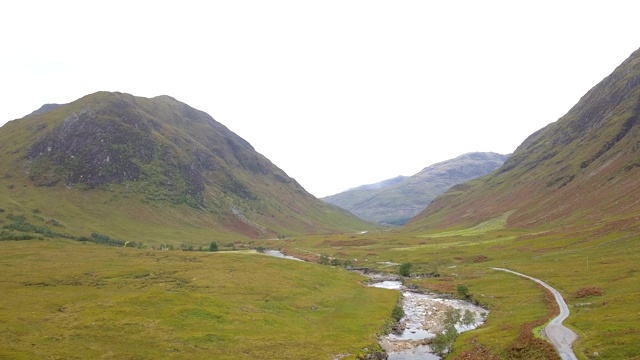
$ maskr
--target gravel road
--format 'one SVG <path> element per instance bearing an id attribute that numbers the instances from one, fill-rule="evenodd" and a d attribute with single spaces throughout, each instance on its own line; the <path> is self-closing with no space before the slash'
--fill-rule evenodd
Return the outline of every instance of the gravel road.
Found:
<path id="1" fill-rule="evenodd" d="M 569 315 L 569 308 L 559 292 L 544 282 L 540 280 L 518 272 L 502 268 L 492 268 L 492 269 L 511 273 L 523 277 L 527 278 L 540 284 L 552 292 L 558 305 L 560 310 L 560 314 L 549 322 L 549 323 L 545 328 L 545 332 L 547 336 L 552 342 L 556 348 L 562 360 L 577 360 L 577 358 L 572 347 L 573 342 L 578 338 L 577 334 L 570 329 L 561 324 Z"/>

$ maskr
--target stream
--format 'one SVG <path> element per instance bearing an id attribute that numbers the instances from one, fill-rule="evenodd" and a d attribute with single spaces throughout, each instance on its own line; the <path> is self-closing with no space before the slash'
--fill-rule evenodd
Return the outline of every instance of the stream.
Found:
<path id="1" fill-rule="evenodd" d="M 473 316 L 473 321 L 466 326 L 460 322 L 456 323 L 455 327 L 458 333 L 474 329 L 484 323 L 488 315 L 488 310 L 465 301 L 457 299 L 453 299 L 446 295 L 436 294 L 425 294 L 411 291 L 402 285 L 402 281 L 394 280 L 386 280 L 378 273 L 364 273 L 359 271 L 357 272 L 370 278 L 372 283 L 368 286 L 402 292 L 402 305 L 405 315 L 399 322 L 404 326 L 401 332 L 387 334 L 379 339 L 379 343 L 388 355 L 388 360 L 436 360 L 441 358 L 432 353 L 428 344 L 436 335 L 444 330 L 445 324 L 445 314 L 451 307 L 463 313 L 468 310 Z M 265 250 L 265 255 L 296 260 L 301 260 L 291 256 L 287 256 L 276 250 Z"/>
<path id="2" fill-rule="evenodd" d="M 274 257 L 289 259 L 294 260 L 302 261 L 304 260 L 295 257 L 283 254 L 281 251 L 275 250 L 265 250 L 264 253 L 266 255 Z"/>
<path id="3" fill-rule="evenodd" d="M 445 295 L 433 294 L 424 294 L 410 291 L 405 288 L 400 281 L 391 281 L 387 280 L 370 284 L 369 286 L 393 290 L 398 290 L 402 292 L 402 305 L 405 315 L 400 321 L 404 326 L 404 330 L 397 334 L 393 333 L 385 335 L 380 339 L 380 343 L 387 353 L 389 360 L 405 360 L 422 359 L 431 360 L 440 359 L 440 357 L 432 353 L 428 344 L 436 335 L 444 330 L 445 324 L 445 314 L 449 308 L 458 309 L 462 314 L 468 309 L 473 315 L 473 322 L 467 325 L 457 323 L 455 327 L 458 333 L 474 329 L 484 323 L 488 315 L 488 310 L 462 300 L 449 298 Z"/>

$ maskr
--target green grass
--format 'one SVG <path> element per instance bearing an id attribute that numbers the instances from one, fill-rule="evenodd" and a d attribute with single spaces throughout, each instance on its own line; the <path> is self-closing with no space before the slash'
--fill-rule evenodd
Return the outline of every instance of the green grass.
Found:
<path id="1" fill-rule="evenodd" d="M 356 354 L 364 348 L 375 345 L 375 335 L 390 317 L 398 296 L 396 292 L 364 287 L 360 276 L 335 268 L 244 253 L 202 253 L 114 248 L 61 240 L 1 242 L 0 266 L 3 277 L 0 285 L 0 332 L 0 358 L 207 358 L 230 359 L 246 358 L 293 359 L 307 358 L 328 359 L 338 354 Z"/>
<path id="2" fill-rule="evenodd" d="M 571 316 L 564 322 L 581 336 L 574 346 L 578 359 L 590 359 L 595 351 L 599 353 L 598 359 L 640 359 L 640 329 L 636 326 L 640 319 L 640 304 L 637 300 L 640 295 L 640 233 L 633 227 L 618 230 L 615 224 L 603 223 L 581 228 L 516 230 L 504 229 L 494 223 L 483 226 L 448 232 L 449 236 L 423 237 L 424 231 L 414 235 L 395 231 L 355 235 L 302 237 L 277 243 L 286 250 L 293 252 L 302 250 L 355 261 L 353 265 L 377 268 L 381 271 L 397 272 L 399 267 L 387 267 L 379 262 L 391 261 L 397 263 L 411 262 L 424 272 L 438 271 L 440 278 L 413 280 L 416 285 L 439 292 L 455 293 L 457 285 L 466 285 L 477 300 L 488 306 L 491 311 L 488 322 L 478 330 L 463 334 L 454 346 L 454 358 L 479 343 L 496 355 L 506 358 L 510 347 L 517 342 L 525 324 L 547 318 L 548 314 L 543 298 L 543 290 L 528 280 L 491 270 L 490 267 L 506 267 L 539 278 L 560 291 L 571 310 Z M 576 298 L 576 293 L 583 287 L 600 287 L 604 295 Z"/>
<path id="3" fill-rule="evenodd" d="M 236 357 L 296 358 L 308 351 L 323 359 L 339 353 L 353 353 L 376 342 L 374 335 L 390 316 L 397 294 L 361 287 L 359 277 L 336 268 L 245 254 L 160 251 L 107 247 L 57 239 L 1 242 L 0 269 L 4 275 L 0 291 L 11 296 L 0 298 L 0 322 L 7 336 L 0 349 L 11 358 L 33 358 L 53 349 L 58 357 L 74 357 L 73 347 L 86 358 L 111 354 L 136 357 L 201 357 L 206 352 L 222 359 L 230 352 Z M 380 263 L 390 261 L 397 263 L 411 262 L 418 272 L 439 272 L 440 278 L 411 280 L 420 288 L 455 294 L 457 286 L 466 285 L 473 297 L 490 309 L 489 321 L 479 329 L 464 334 L 455 342 L 452 359 L 480 345 L 498 357 L 507 358 L 520 345 L 522 333 L 534 331 L 524 326 L 549 318 L 543 291 L 531 281 L 489 269 L 503 266 L 541 279 L 561 292 L 573 312 L 565 323 L 581 336 L 574 346 L 579 359 L 588 359 L 597 351 L 599 359 L 640 358 L 639 302 L 640 238 L 634 227 L 618 231 L 612 224 L 602 223 L 586 228 L 511 230 L 492 225 L 467 231 L 456 229 L 455 235 L 426 238 L 423 232 L 413 235 L 396 231 L 295 237 L 278 240 L 243 240 L 238 246 L 281 248 L 289 253 L 310 256 L 324 254 L 362 266 L 395 273 L 399 268 Z M 51 218 L 61 225 L 70 222 L 60 213 L 53 212 L 44 204 L 31 203 L 26 206 L 25 221 L 57 231 L 70 230 L 66 225 L 51 226 Z M 0 226 L 11 224 L 8 217 L 16 214 L 15 205 L 9 202 L 0 216 Z M 604 294 L 577 298 L 580 288 L 599 287 Z M 30 211 L 40 209 L 35 218 Z M 136 231 L 158 231 L 144 228 Z"/>
<path id="4" fill-rule="evenodd" d="M 505 213 L 498 217 L 491 219 L 473 227 L 457 230 L 433 233 L 423 235 L 420 237 L 437 238 L 445 237 L 464 236 L 472 236 L 481 235 L 493 231 L 497 230 L 504 229 L 506 225 L 508 217 L 514 211 L 510 211 Z"/>

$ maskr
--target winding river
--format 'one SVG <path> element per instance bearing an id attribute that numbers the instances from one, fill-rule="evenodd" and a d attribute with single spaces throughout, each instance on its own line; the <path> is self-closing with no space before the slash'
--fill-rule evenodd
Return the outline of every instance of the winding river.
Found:
<path id="1" fill-rule="evenodd" d="M 411 291 L 402 285 L 402 281 L 381 278 L 379 273 L 360 273 L 370 278 L 372 282 L 369 286 L 402 292 L 402 305 L 405 315 L 400 321 L 401 331 L 383 336 L 380 340 L 380 344 L 387 353 L 389 360 L 436 360 L 441 358 L 433 353 L 428 344 L 436 335 L 444 330 L 445 324 L 445 315 L 450 308 L 457 309 L 462 313 L 469 311 L 473 317 L 473 321 L 465 325 L 458 322 L 455 326 L 458 333 L 474 329 L 486 321 L 488 310 L 465 301 L 451 298 L 445 295 L 431 294 L 425 294 Z M 265 255 L 296 260 L 301 260 L 291 256 L 287 256 L 276 250 L 264 250 Z"/>
<path id="2" fill-rule="evenodd" d="M 411 360 L 418 359 L 435 360 L 441 358 L 433 353 L 428 344 L 436 335 L 444 330 L 446 312 L 451 308 L 456 309 L 463 313 L 468 310 L 473 314 L 473 321 L 466 326 L 458 322 L 455 326 L 458 333 L 474 329 L 483 323 L 487 318 L 488 310 L 464 301 L 436 294 L 424 294 L 410 291 L 405 288 L 400 281 L 391 281 L 387 280 L 371 284 L 370 286 L 387 289 L 402 291 L 402 304 L 405 315 L 400 322 L 405 326 L 401 332 L 388 334 L 380 339 L 380 343 L 387 353 L 389 360 Z"/>

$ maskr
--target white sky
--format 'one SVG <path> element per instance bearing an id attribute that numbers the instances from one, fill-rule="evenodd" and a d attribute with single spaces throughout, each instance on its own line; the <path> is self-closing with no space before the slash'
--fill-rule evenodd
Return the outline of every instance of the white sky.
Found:
<path id="1" fill-rule="evenodd" d="M 124 92 L 139 96 L 169 95 L 209 114 L 243 138 L 318 198 L 399 175 L 413 175 L 426 166 L 472 151 L 512 152 L 530 134 L 562 116 L 593 86 L 608 74 L 640 46 L 638 23 L 640 2 L 630 1 L 386 1 L 365 0 L 270 1 L 21 1 L 2 1 L 0 8 L 0 124 L 24 116 L 45 103 L 67 103 L 99 90 Z"/>

